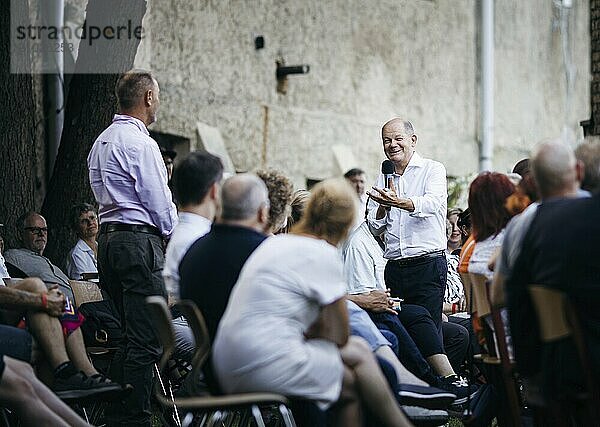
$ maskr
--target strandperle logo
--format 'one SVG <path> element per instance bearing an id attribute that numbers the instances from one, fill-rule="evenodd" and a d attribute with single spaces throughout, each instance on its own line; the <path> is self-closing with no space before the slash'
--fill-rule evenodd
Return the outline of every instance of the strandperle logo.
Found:
<path id="1" fill-rule="evenodd" d="M 71 8 L 65 17 L 65 9 L 60 7 L 61 2 L 49 2 L 45 0 L 11 0 L 10 37 L 11 73 L 20 74 L 40 73 L 45 74 L 95 73 L 112 74 L 125 72 L 123 57 L 134 51 L 146 34 L 141 22 L 145 11 L 144 3 L 136 0 L 120 0 L 115 7 L 116 2 L 97 3 L 90 9 L 77 11 Z"/>
<path id="2" fill-rule="evenodd" d="M 96 40 L 103 38 L 107 40 L 116 40 L 137 38 L 139 41 L 145 36 L 142 25 L 134 26 L 130 18 L 125 25 L 108 25 L 102 28 L 95 26 L 88 26 L 86 22 L 81 26 L 73 28 L 66 26 L 58 27 L 50 25 L 21 25 L 16 27 L 16 40 L 22 40 L 26 39 L 35 40 L 46 40 L 55 42 L 61 40 L 70 40 L 75 38 L 86 41 L 91 47 Z"/>

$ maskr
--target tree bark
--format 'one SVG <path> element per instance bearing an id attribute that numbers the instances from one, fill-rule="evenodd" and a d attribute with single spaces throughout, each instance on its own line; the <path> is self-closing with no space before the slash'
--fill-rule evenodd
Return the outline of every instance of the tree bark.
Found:
<path id="1" fill-rule="evenodd" d="M 0 233 L 5 239 L 7 247 L 15 247 L 19 231 L 14 227 L 16 218 L 24 212 L 34 208 L 35 171 L 35 113 L 32 74 L 10 74 L 10 13 L 28 14 L 28 2 L 15 2 L 15 7 L 22 10 L 10 10 L 11 0 L 0 0 L 0 165 L 0 223 L 6 224 L 4 229 L 0 229 Z M 19 52 L 20 69 L 31 71 L 31 61 L 29 49 Z"/>
<path id="2" fill-rule="evenodd" d="M 42 208 L 42 212 L 53 232 L 49 238 L 45 254 L 61 267 L 68 252 L 75 242 L 75 236 L 70 227 L 69 218 L 70 209 L 74 204 L 84 202 L 95 204 L 88 177 L 87 156 L 97 136 L 109 125 L 116 110 L 116 102 L 114 90 L 119 74 L 88 74 L 95 69 L 102 69 L 109 60 L 113 69 L 122 72 L 132 68 L 140 40 L 132 36 L 117 49 L 109 40 L 99 40 L 91 46 L 84 40 L 81 41 L 74 74 L 70 82 L 66 106 L 64 126 L 55 166 Z M 146 11 L 146 0 L 89 0 L 86 13 L 86 22 L 120 22 L 117 18 L 124 16 L 131 20 L 132 27 L 142 26 L 142 19 Z"/>

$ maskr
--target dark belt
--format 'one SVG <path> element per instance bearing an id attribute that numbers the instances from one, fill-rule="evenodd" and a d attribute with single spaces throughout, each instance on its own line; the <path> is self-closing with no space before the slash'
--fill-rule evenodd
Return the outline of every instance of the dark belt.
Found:
<path id="1" fill-rule="evenodd" d="M 162 235 L 159 229 L 153 226 L 145 225 L 139 225 L 119 223 L 112 222 L 110 223 L 105 223 L 100 225 L 100 232 L 101 234 L 114 232 L 119 231 L 124 231 L 144 233 L 156 235 L 162 237 Z"/>
<path id="2" fill-rule="evenodd" d="M 436 251 L 417 256 L 391 260 L 389 262 L 395 263 L 401 266 L 407 266 L 421 263 L 430 259 L 437 258 L 445 255 L 445 251 L 443 250 Z"/>

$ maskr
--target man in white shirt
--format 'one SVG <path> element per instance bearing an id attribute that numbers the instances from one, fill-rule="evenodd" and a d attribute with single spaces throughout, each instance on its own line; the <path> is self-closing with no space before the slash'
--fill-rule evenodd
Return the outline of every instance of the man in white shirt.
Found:
<path id="1" fill-rule="evenodd" d="M 223 174 L 223 166 L 220 158 L 207 152 L 196 151 L 189 154 L 179 163 L 173 174 L 172 183 L 175 195 L 179 203 L 178 223 L 173 232 L 166 251 L 163 275 L 170 302 L 176 302 L 180 296 L 180 284 L 179 265 L 184 256 L 195 241 L 209 232 L 213 221 L 220 207 L 220 184 Z M 175 337 L 176 357 L 190 361 L 195 349 L 193 335 L 186 320 L 179 312 L 173 311 L 173 322 Z"/>
<path id="2" fill-rule="evenodd" d="M 366 177 L 365 173 L 362 169 L 356 168 L 352 168 L 345 173 L 344 177 L 352 186 L 355 190 L 358 196 L 359 200 L 359 208 L 357 217 L 358 221 L 358 225 L 364 218 L 368 199 L 366 193 Z"/>
<path id="3" fill-rule="evenodd" d="M 394 118 L 386 123 L 382 129 L 383 148 L 387 158 L 392 161 L 395 167 L 395 173 L 386 181 L 386 177 L 380 174 L 376 186 L 368 193 L 371 199 L 368 204 L 368 222 L 373 232 L 378 235 L 384 233 L 385 250 L 384 257 L 388 259 L 385 270 L 385 281 L 393 296 L 403 298 L 405 303 L 420 305 L 428 310 L 441 335 L 442 307 L 444 292 L 446 284 L 447 266 L 445 257 L 446 235 L 447 186 L 445 168 L 441 163 L 421 157 L 416 151 L 417 137 L 410 122 L 399 118 Z"/>
<path id="4" fill-rule="evenodd" d="M 175 194 L 179 204 L 179 221 L 167 246 L 163 277 L 170 298 L 179 299 L 179 264 L 189 248 L 195 241 L 209 232 L 213 221 L 220 206 L 220 184 L 223 174 L 223 166 L 220 158 L 207 152 L 196 151 L 191 153 L 179 163 L 174 173 L 172 182 Z"/>

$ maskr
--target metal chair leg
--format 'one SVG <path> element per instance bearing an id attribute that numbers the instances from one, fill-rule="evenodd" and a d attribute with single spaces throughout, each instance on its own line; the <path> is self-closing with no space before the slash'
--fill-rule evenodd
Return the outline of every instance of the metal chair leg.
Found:
<path id="1" fill-rule="evenodd" d="M 222 412 L 220 411 L 215 411 L 211 416 L 207 424 L 207 427 L 215 427 L 217 422 L 221 422 L 220 421 L 222 418 Z"/>
<path id="2" fill-rule="evenodd" d="M 295 421 L 290 411 L 285 404 L 280 404 L 278 408 L 283 420 L 286 427 L 296 427 Z"/>
<path id="3" fill-rule="evenodd" d="M 259 407 L 256 405 L 252 405 L 251 409 L 252 413 L 253 416 L 257 424 L 257 427 L 265 427 L 264 421 Z"/>

